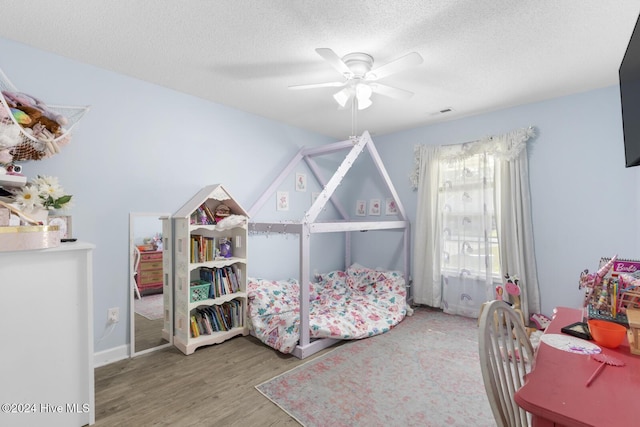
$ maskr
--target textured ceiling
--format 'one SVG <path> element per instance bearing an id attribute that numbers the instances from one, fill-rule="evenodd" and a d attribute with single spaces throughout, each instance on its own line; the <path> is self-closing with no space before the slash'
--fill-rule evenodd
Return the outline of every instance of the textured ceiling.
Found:
<path id="1" fill-rule="evenodd" d="M 358 113 L 356 130 L 382 134 L 617 84 L 619 66 L 640 11 L 640 0 L 618 0 L 610 2 L 599 0 L 387 0 L 383 1 L 251 0 L 218 1 L 214 0 L 111 0 L 107 1 L 65 0 L 4 1 L 0 9 L 0 36 L 47 51 L 322 134 L 344 139 L 352 133 L 351 110 L 339 110 L 332 97 L 335 87 L 293 92 L 287 86 L 339 80 L 341 76 L 313 50 L 318 47 L 332 48 L 340 57 L 351 52 L 366 52 L 375 58 L 374 68 L 415 50 L 425 59 L 422 65 L 385 78 L 380 82 L 416 93 L 410 100 L 400 101 L 373 94 L 373 106 Z M 449 114 L 438 112 L 451 107 Z"/>

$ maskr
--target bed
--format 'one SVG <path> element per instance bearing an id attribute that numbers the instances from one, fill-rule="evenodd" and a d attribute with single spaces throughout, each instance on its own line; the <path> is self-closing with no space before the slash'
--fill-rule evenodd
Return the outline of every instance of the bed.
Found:
<path id="1" fill-rule="evenodd" d="M 387 332 L 404 319 L 407 312 L 405 280 L 400 272 L 371 269 L 355 264 L 344 271 L 335 271 L 320 275 L 315 282 L 309 283 L 309 309 L 308 326 L 311 339 L 326 338 L 345 340 L 361 339 Z M 249 278 L 247 286 L 248 296 L 248 311 L 252 333 L 265 344 L 283 353 L 292 353 L 300 340 L 300 287 L 297 279 L 275 280 Z"/>
<path id="2" fill-rule="evenodd" d="M 339 340 L 365 338 L 388 330 L 404 318 L 407 311 L 407 281 L 409 270 L 410 225 L 402 204 L 369 134 L 366 130 L 361 136 L 339 142 L 301 149 L 262 195 L 249 210 L 249 217 L 254 218 L 263 205 L 273 197 L 286 179 L 291 176 L 303 159 L 322 189 L 300 221 L 249 222 L 249 236 L 296 234 L 299 239 L 299 278 L 286 280 L 248 279 L 249 304 L 253 333 L 269 345 L 285 353 L 289 352 L 301 359 L 334 344 Z M 386 186 L 384 190 L 396 204 L 397 210 L 395 217 L 380 221 L 353 221 L 334 193 L 362 151 L 369 153 L 374 165 L 371 170 L 378 173 Z M 394 231 L 402 233 L 403 272 L 372 269 L 352 263 L 351 244 L 352 233 L 359 233 L 365 231 Z M 341 271 L 335 271 L 316 277 L 320 279 L 310 283 L 310 237 L 319 233 L 340 233 L 344 234 L 345 256 Z M 316 156 L 334 153 L 343 150 L 349 150 L 329 181 L 324 180 L 321 169 L 315 161 Z M 329 201 L 341 217 L 331 221 L 318 221 L 319 215 Z"/>

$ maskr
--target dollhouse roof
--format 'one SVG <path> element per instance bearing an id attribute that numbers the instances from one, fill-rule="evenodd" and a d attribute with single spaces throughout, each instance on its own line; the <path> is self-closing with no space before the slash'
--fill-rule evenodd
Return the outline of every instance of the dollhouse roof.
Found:
<path id="1" fill-rule="evenodd" d="M 180 208 L 173 216 L 174 217 L 188 218 L 198 207 L 209 200 L 214 200 L 218 202 L 214 203 L 208 202 L 210 208 L 214 209 L 218 204 L 223 203 L 230 208 L 232 214 L 239 215 L 249 216 L 247 212 L 242 208 L 225 188 L 220 184 L 214 184 L 204 187 Z"/>

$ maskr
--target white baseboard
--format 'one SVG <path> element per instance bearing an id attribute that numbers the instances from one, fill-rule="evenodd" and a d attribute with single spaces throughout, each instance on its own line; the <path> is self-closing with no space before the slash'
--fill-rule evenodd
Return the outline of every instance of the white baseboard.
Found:
<path id="1" fill-rule="evenodd" d="M 126 359 L 130 357 L 129 345 L 125 345 L 113 348 L 100 352 L 94 353 L 94 368 L 103 366 L 122 360 Z"/>

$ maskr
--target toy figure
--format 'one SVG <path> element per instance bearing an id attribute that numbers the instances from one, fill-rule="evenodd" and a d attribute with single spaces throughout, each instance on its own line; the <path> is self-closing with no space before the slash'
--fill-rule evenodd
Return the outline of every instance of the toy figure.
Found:
<path id="1" fill-rule="evenodd" d="M 519 279 L 515 276 L 511 276 L 507 273 L 505 276 L 506 280 L 505 286 L 506 292 L 510 295 L 511 303 L 513 310 L 518 313 L 522 320 L 522 324 L 525 325 L 524 316 L 521 309 L 520 294 Z"/>
<path id="2" fill-rule="evenodd" d="M 587 288 L 584 302 L 584 307 L 591 303 L 596 289 L 600 291 L 602 281 L 605 276 L 613 266 L 618 256 L 614 255 L 611 259 L 594 274 L 590 274 L 586 268 L 581 274 L 579 281 L 579 289 Z M 601 296 L 599 292 L 597 296 Z"/>
<path id="3" fill-rule="evenodd" d="M 231 212 L 229 207 L 227 205 L 223 204 L 219 204 L 215 209 L 214 216 L 216 224 L 217 223 L 230 216 Z"/>

